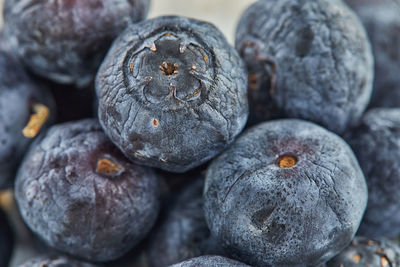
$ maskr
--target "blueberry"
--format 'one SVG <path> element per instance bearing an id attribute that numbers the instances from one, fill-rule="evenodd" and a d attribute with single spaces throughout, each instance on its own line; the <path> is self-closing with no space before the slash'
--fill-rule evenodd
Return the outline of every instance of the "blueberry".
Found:
<path id="1" fill-rule="evenodd" d="M 250 267 L 250 266 L 240 262 L 234 260 L 219 256 L 201 256 L 199 257 L 193 258 L 188 260 L 171 266 L 172 267 L 207 267 L 211 266 L 218 267 Z"/>
<path id="2" fill-rule="evenodd" d="M 371 267 L 391 267 L 400 266 L 400 247 L 388 240 L 384 239 L 370 239 L 363 237 L 357 237 L 352 241 L 351 245 L 327 263 L 327 267 L 362 267 L 366 266 Z"/>
<path id="3" fill-rule="evenodd" d="M 372 45 L 375 61 L 375 69 L 374 90 L 371 99 L 371 107 L 400 107 L 400 78 L 398 74 L 400 73 L 400 49 L 398 44 L 400 43 L 400 2 L 391 0 L 347 0 L 358 14 L 366 29 Z"/>
<path id="4" fill-rule="evenodd" d="M 3 46 L 0 50 L 0 128 L 0 188 L 5 188 L 11 186 L 17 168 L 32 138 L 37 134 L 41 127 L 46 122 L 50 115 L 54 114 L 53 101 L 51 95 L 32 80 L 25 71 L 17 59 L 12 56 Z"/>
<path id="5" fill-rule="evenodd" d="M 338 136 L 312 123 L 294 119 L 286 119 L 268 122 L 255 126 L 240 136 L 232 146 L 211 163 L 207 171 L 204 193 L 204 205 L 206 221 L 213 235 L 217 237 L 220 244 L 225 247 L 232 257 L 257 266 L 315 266 L 328 260 L 348 245 L 353 238 L 357 230 L 367 203 L 367 190 L 364 176 L 350 147 Z"/>
<path id="6" fill-rule="evenodd" d="M 115 259 L 127 252 L 147 234 L 155 221 L 159 209 L 158 194 L 158 182 L 157 178 L 151 169 L 135 165 L 129 162 L 115 146 L 106 137 L 97 121 L 89 119 L 52 126 L 43 138 L 32 145 L 19 170 L 15 185 L 15 195 L 21 214 L 28 227 L 49 245 L 61 251 L 86 260 L 95 261 L 106 261 Z"/>
<path id="7" fill-rule="evenodd" d="M 157 267 L 164 267 L 173 264 L 195 257 L 208 254 L 219 254 L 220 250 L 214 239 L 210 239 L 210 232 L 205 221 L 203 209 L 202 191 L 204 182 L 202 178 L 197 177 L 195 181 L 186 186 L 172 201 L 168 201 L 167 213 L 164 219 L 160 222 L 160 226 L 154 230 L 150 240 L 147 254 L 150 266 Z"/>
<path id="8" fill-rule="evenodd" d="M 106 52 L 114 38 L 124 29 L 129 22 L 133 22 L 143 19 L 147 12 L 150 0 L 95 0 L 77 1 L 73 0 L 63 1 L 6 0 L 4 10 L 4 29 L 5 39 L 9 41 L 10 45 L 28 67 L 37 74 L 59 83 L 75 83 L 81 86 L 85 85 L 92 80 Z"/>
<path id="9" fill-rule="evenodd" d="M 31 259 L 18 266 L 19 267 L 95 267 L 98 265 L 95 265 L 75 260 L 65 256 L 59 256 L 51 255 L 49 256 L 45 255 L 47 256 L 42 256 Z"/>
<path id="10" fill-rule="evenodd" d="M 352 132 L 349 141 L 358 159 L 367 180 L 369 195 L 367 210 L 360 228 L 360 234 L 373 237 L 393 237 L 400 234 L 400 171 L 399 167 L 400 151 L 400 108 L 379 108 L 368 111 L 365 115 L 360 126 Z"/>
<path id="11" fill-rule="evenodd" d="M 99 119 L 106 133 L 128 158 L 137 163 L 154 167 L 173 172 L 184 172 L 205 162 L 227 147 L 241 130 L 246 122 L 248 113 L 247 92 L 247 77 L 245 68 L 238 54 L 228 43 L 222 34 L 212 24 L 187 18 L 170 16 L 152 19 L 131 26 L 119 36 L 108 53 L 96 77 L 96 91 L 99 98 Z"/>
<path id="12" fill-rule="evenodd" d="M 337 133 L 343 133 L 346 128 L 356 123 L 360 118 L 368 103 L 372 89 L 373 71 L 373 59 L 370 46 L 363 28 L 358 19 L 350 9 L 340 0 L 319 0 L 311 1 L 283 0 L 279 1 L 269 0 L 260 0 L 248 8 L 242 16 L 237 28 L 236 37 L 236 47 L 246 63 L 249 73 L 250 122 L 253 124 L 270 118 L 285 117 L 306 119 L 320 124 Z"/>
<path id="13" fill-rule="evenodd" d="M 6 215 L 2 209 L 0 207 L 0 266 L 8 266 L 12 253 L 14 245 L 14 240 L 13 231 L 10 225 Z"/>

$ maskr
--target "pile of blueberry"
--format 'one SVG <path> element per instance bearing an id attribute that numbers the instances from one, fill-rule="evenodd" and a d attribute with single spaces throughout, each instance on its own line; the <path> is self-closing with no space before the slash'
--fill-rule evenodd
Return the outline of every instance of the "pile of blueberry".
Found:
<path id="1" fill-rule="evenodd" d="M 400 267 L 400 248 L 393 239 L 400 234 L 400 4 L 394 0 L 287 0 L 258 0 L 245 11 L 237 27 L 235 47 L 231 47 L 221 32 L 209 23 L 185 17 L 167 16 L 144 20 L 150 4 L 149 0 L 71 0 L 57 1 L 5 0 L 3 29 L 0 42 L 0 188 L 14 190 L 18 211 L 43 255 L 19 266 L 76 266 L 254 266 L 345 267 L 349 266 Z M 15 242 L 15 234 L 5 213 L 0 210 L 0 266 L 8 266 Z"/>

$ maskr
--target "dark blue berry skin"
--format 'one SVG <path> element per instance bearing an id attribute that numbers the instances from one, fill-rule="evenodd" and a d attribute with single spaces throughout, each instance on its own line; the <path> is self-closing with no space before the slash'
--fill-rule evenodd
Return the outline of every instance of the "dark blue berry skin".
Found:
<path id="1" fill-rule="evenodd" d="M 388 240 L 382 238 L 378 239 L 369 239 L 365 237 L 355 237 L 350 246 L 345 249 L 326 264 L 327 267 L 366 267 L 364 266 L 373 267 L 391 267 L 400 266 L 400 247 Z"/>
<path id="2" fill-rule="evenodd" d="M 12 230 L 6 215 L 3 210 L 0 209 L 0 266 L 8 266 L 12 253 L 14 245 L 14 241 L 13 230 Z"/>
<path id="3" fill-rule="evenodd" d="M 202 256 L 194 258 L 193 258 L 177 264 L 169 266 L 172 267 L 207 267 L 211 266 L 216 267 L 250 267 L 250 266 L 240 262 L 234 260 L 219 256 Z"/>
<path id="4" fill-rule="evenodd" d="M 17 169 L 20 162 L 32 139 L 25 137 L 22 132 L 29 120 L 30 116 L 33 112 L 33 105 L 38 103 L 43 104 L 51 109 L 50 114 L 54 115 L 54 102 L 49 92 L 42 88 L 31 79 L 25 71 L 18 60 L 8 51 L 1 46 L 0 51 L 0 122 L 0 188 L 7 188 L 11 186 Z"/>
<path id="5" fill-rule="evenodd" d="M 198 256 L 210 254 L 220 254 L 222 249 L 217 245 L 215 240 L 210 237 L 210 232 L 208 228 L 204 217 L 202 193 L 204 182 L 202 178 L 197 177 L 195 181 L 184 187 L 173 200 L 169 200 L 166 215 L 160 223 L 159 227 L 154 230 L 150 239 L 147 251 L 149 265 L 153 267 L 164 267 Z"/>
<path id="6" fill-rule="evenodd" d="M 246 63 L 249 74 L 249 85 L 250 125 L 273 118 L 284 117 L 306 119 L 319 124 L 334 132 L 341 134 L 349 127 L 357 123 L 368 104 L 372 88 L 373 72 L 373 59 L 371 49 L 365 31 L 355 14 L 340 0 L 318 0 L 312 1 L 300 0 L 260 0 L 255 3 L 244 12 L 237 28 L 235 46 Z"/>
<path id="7" fill-rule="evenodd" d="M 131 22 L 139 21 L 146 16 L 150 1 L 146 0 L 88 0 L 84 1 L 68 0 L 64 1 L 6 0 L 4 10 L 4 34 L 14 51 L 30 69 L 37 74 L 59 83 L 74 83 L 80 86 L 87 85 L 93 78 L 106 52 L 114 38 Z"/>
<path id="8" fill-rule="evenodd" d="M 400 151 L 400 108 L 379 108 L 373 109 L 366 113 L 360 126 L 352 132 L 349 141 L 358 159 L 366 178 L 368 186 L 369 196 L 367 209 L 361 225 L 359 233 L 362 235 L 374 237 L 393 237 L 400 234 L 400 171 L 399 167 Z"/>
<path id="9" fill-rule="evenodd" d="M 50 87 L 55 100 L 57 108 L 57 123 L 61 123 L 65 122 L 97 117 L 97 112 L 95 108 L 95 101 L 96 97 L 95 95 L 94 86 L 90 86 L 86 88 L 78 88 L 74 86 L 68 85 L 60 85 L 53 83 L 49 83 L 49 89 Z"/>
<path id="10" fill-rule="evenodd" d="M 148 233 L 155 221 L 158 213 L 159 205 L 158 195 L 159 191 L 157 178 L 151 169 L 132 164 L 122 154 L 106 137 L 97 121 L 89 119 L 52 126 L 43 138 L 32 145 L 19 170 L 15 185 L 15 195 L 22 217 L 30 229 L 49 245 L 61 251 L 86 260 L 95 261 L 109 261 L 120 257 L 134 247 Z"/>
<path id="11" fill-rule="evenodd" d="M 313 123 L 292 119 L 267 122 L 253 127 L 239 137 L 232 146 L 211 163 L 207 171 L 204 193 L 204 205 L 206 221 L 212 233 L 232 257 L 256 266 L 316 266 L 330 259 L 348 245 L 356 233 L 367 203 L 367 188 L 363 174 L 350 147 L 338 136 Z"/>
<path id="12" fill-rule="evenodd" d="M 400 45 L 400 2 L 396 0 L 346 0 L 358 15 L 363 23 L 368 34 L 373 50 L 375 61 L 375 69 L 374 88 L 370 105 L 372 107 L 400 107 Z"/>
<path id="13" fill-rule="evenodd" d="M 65 256 L 59 256 L 52 255 L 48 256 L 42 256 L 31 259 L 20 265 L 17 267 L 95 267 L 100 265 L 96 265 L 79 261 Z"/>
<path id="14" fill-rule="evenodd" d="M 99 119 L 106 133 L 128 158 L 136 163 L 154 167 L 173 172 L 184 172 L 206 162 L 227 147 L 241 131 L 245 124 L 248 116 L 247 89 L 247 75 L 242 61 L 237 53 L 228 43 L 222 33 L 211 24 L 187 18 L 171 16 L 152 19 L 131 26 L 119 36 L 108 53 L 96 77 L 96 92 L 99 98 Z"/>

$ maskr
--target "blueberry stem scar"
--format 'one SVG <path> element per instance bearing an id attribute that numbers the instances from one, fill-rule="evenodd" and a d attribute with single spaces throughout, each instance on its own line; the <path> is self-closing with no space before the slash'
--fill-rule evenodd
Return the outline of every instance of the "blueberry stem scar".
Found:
<path id="1" fill-rule="evenodd" d="M 353 257 L 353 261 L 357 263 L 361 260 L 361 256 L 359 254 L 355 254 Z"/>
<path id="2" fill-rule="evenodd" d="M 297 164 L 297 160 L 294 156 L 286 155 L 282 155 L 278 160 L 278 164 L 279 168 L 289 168 L 293 167 Z"/>
<path id="3" fill-rule="evenodd" d="M 97 165 L 96 172 L 102 174 L 110 176 L 114 176 L 118 174 L 122 169 L 109 159 L 107 158 L 102 158 L 97 161 Z"/>
<path id="4" fill-rule="evenodd" d="M 8 190 L 6 191 L 0 191 L 0 208 L 1 208 L 6 211 L 12 211 L 14 203 L 14 196 L 12 192 Z"/>
<path id="5" fill-rule="evenodd" d="M 50 111 L 48 107 L 42 104 L 38 103 L 35 103 L 32 108 L 34 113 L 34 114 L 31 115 L 28 123 L 24 129 L 22 130 L 24 136 L 28 138 L 32 138 L 36 136 L 49 117 Z"/>
<path id="6" fill-rule="evenodd" d="M 169 75 L 178 74 L 177 68 L 178 70 L 178 65 L 177 63 L 163 62 L 161 66 L 160 65 L 160 69 L 162 73 L 163 74 L 168 76 Z"/>
<path id="7" fill-rule="evenodd" d="M 389 266 L 389 262 L 386 256 L 381 256 L 381 262 L 380 260 L 381 266 L 382 267 L 387 267 Z"/>

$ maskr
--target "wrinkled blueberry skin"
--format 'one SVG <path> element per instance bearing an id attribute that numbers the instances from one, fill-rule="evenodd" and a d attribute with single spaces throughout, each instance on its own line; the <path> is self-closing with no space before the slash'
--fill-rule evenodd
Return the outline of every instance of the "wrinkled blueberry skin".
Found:
<path id="1" fill-rule="evenodd" d="M 361 220 L 367 201 L 367 191 L 365 179 L 356 159 L 349 146 L 338 136 L 312 123 L 294 119 L 267 122 L 253 127 L 238 138 L 236 142 L 210 165 L 207 172 L 204 193 L 204 205 L 206 221 L 213 235 L 217 237 L 220 244 L 225 247 L 232 257 L 256 266 L 315 266 L 328 260 L 345 248 L 353 238 Z M 280 168 L 278 164 L 282 156 L 290 156 L 297 159 L 297 164 L 289 168 Z"/>
<path id="2" fill-rule="evenodd" d="M 210 266 L 219 267 L 249 267 L 249 265 L 230 259 L 224 257 L 218 256 L 202 256 L 194 258 L 193 258 L 177 264 L 173 265 L 170 266 L 173 267 L 206 267 Z"/>
<path id="3" fill-rule="evenodd" d="M 100 265 L 96 265 L 79 261 L 74 259 L 69 258 L 65 256 L 56 256 L 53 255 L 49 256 L 41 256 L 27 261 L 19 266 L 20 267 L 95 267 Z"/>
<path id="4" fill-rule="evenodd" d="M 338 267 L 342 266 L 347 267 L 363 267 L 367 266 L 372 267 L 379 267 L 400 266 L 400 250 L 399 246 L 386 239 L 369 239 L 365 237 L 355 237 L 350 246 L 345 249 L 326 264 L 327 267 Z"/>
<path id="5" fill-rule="evenodd" d="M 370 106 L 375 107 L 400 107 L 400 48 L 398 44 L 400 43 L 400 2 L 391 0 L 347 0 L 351 7 L 356 11 L 364 25 L 369 37 L 373 50 L 375 61 L 375 71 L 374 88 L 371 100 Z"/>
<path id="6" fill-rule="evenodd" d="M 0 209 L 0 266 L 8 266 L 12 253 L 14 245 L 14 241 L 13 230 L 12 230 L 6 215 L 3 210 Z"/>
<path id="7" fill-rule="evenodd" d="M 106 52 L 114 38 L 131 22 L 135 22 L 144 18 L 147 13 L 150 1 L 146 0 L 95 0 L 77 1 L 73 0 L 63 1 L 6 0 L 4 10 L 4 29 L 5 39 L 9 41 L 10 45 L 28 67 L 37 74 L 59 83 L 74 83 L 80 86 L 88 84 L 93 78 Z"/>
<path id="8" fill-rule="evenodd" d="M 164 267 L 198 256 L 210 254 L 220 254 L 221 250 L 216 243 L 215 240 L 210 238 L 210 233 L 204 217 L 202 193 L 204 181 L 201 178 L 196 180 L 185 187 L 172 202 L 167 213 L 160 226 L 154 230 L 149 243 L 148 252 L 147 251 L 150 266 L 155 267 Z"/>
<path id="9" fill-rule="evenodd" d="M 366 113 L 359 128 L 352 132 L 349 141 L 358 159 L 366 178 L 368 186 L 369 196 L 367 209 L 361 225 L 359 233 L 362 235 L 374 237 L 393 237 L 400 234 L 400 171 L 399 167 L 400 151 L 400 108 L 379 108 L 373 109 Z"/>
<path id="10" fill-rule="evenodd" d="M 88 119 L 76 122 L 62 124 L 52 127 L 41 140 L 32 145 L 21 166 L 18 173 L 15 186 L 15 195 L 21 214 L 28 227 L 49 245 L 61 251 L 86 260 L 95 261 L 106 261 L 115 259 L 120 257 L 131 249 L 147 234 L 154 223 L 159 209 L 158 193 L 159 189 L 157 177 L 150 169 L 132 164 L 120 152 L 106 137 L 97 121 Z M 97 171 L 98 159 L 109 159 L 121 169 L 117 172 L 109 175 Z"/>
<path id="11" fill-rule="evenodd" d="M 183 172 L 200 165 L 213 157 L 227 147 L 241 131 L 245 124 L 248 116 L 247 90 L 247 75 L 242 61 L 237 53 L 228 43 L 222 33 L 211 24 L 187 18 L 170 16 L 152 19 L 130 26 L 113 44 L 96 77 L 96 92 L 99 98 L 99 118 L 104 130 L 110 138 L 123 152 L 128 158 L 136 163 L 154 167 L 173 172 Z M 169 63 L 171 67 L 163 69 L 163 63 Z"/>
<path id="12" fill-rule="evenodd" d="M 31 139 L 24 137 L 22 131 L 27 124 L 32 113 L 32 107 L 34 103 L 41 103 L 51 108 L 50 114 L 54 114 L 54 105 L 53 100 L 49 92 L 42 88 L 29 77 L 18 60 L 14 57 L 6 50 L 1 47 L 0 52 L 0 122 L 0 188 L 7 188 L 11 186 L 17 169 L 25 152 L 31 142 Z"/>
<path id="13" fill-rule="evenodd" d="M 320 0 L 312 1 L 284 0 L 280 1 L 268 0 L 260 0 L 255 3 L 244 12 L 237 28 L 235 46 L 246 63 L 249 75 L 250 125 L 273 118 L 282 117 L 299 118 L 309 120 L 319 124 L 336 133 L 343 133 L 348 127 L 357 123 L 368 104 L 372 88 L 373 72 L 373 59 L 371 49 L 365 31 L 355 14 L 341 0 Z"/>

